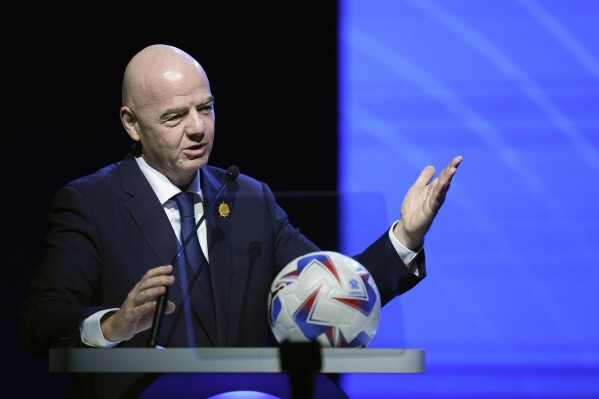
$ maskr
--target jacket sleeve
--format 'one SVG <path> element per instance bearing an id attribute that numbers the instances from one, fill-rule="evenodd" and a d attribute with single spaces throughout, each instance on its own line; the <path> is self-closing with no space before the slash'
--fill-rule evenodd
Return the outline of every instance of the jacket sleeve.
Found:
<path id="1" fill-rule="evenodd" d="M 48 233 L 45 243 L 42 261 L 35 268 L 28 292 L 20 312 L 19 329 L 24 344 L 32 353 L 47 357 L 49 348 L 81 346 L 79 326 L 84 317 L 102 308 L 89 306 L 94 288 L 99 278 L 101 266 L 94 242 L 96 238 L 94 226 L 81 198 L 80 192 L 71 187 L 65 187 L 58 191 L 51 204 L 48 222 Z"/>
<path id="2" fill-rule="evenodd" d="M 388 235 L 388 230 L 361 253 L 352 257 L 365 266 L 372 275 L 379 291 L 381 298 L 382 305 L 387 303 L 397 296 L 406 292 L 416 285 L 426 277 L 426 269 L 424 248 L 421 250 L 411 264 L 413 267 L 415 262 L 418 268 L 419 273 L 418 277 L 410 271 L 401 258 L 393 246 Z"/>

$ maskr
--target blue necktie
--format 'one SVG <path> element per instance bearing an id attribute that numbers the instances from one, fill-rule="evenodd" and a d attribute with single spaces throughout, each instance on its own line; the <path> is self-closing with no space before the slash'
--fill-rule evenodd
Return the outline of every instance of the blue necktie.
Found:
<path id="1" fill-rule="evenodd" d="M 214 337 L 215 333 L 215 311 L 209 265 L 204 255 L 200 246 L 197 234 L 194 207 L 194 193 L 183 192 L 176 195 L 174 198 L 178 206 L 181 218 L 181 241 L 182 246 L 192 233 L 193 237 L 189 242 L 185 248 L 184 254 L 179 260 L 181 272 L 189 276 L 187 279 L 188 292 L 192 299 L 197 298 L 195 294 L 194 290 L 199 290 L 201 294 L 201 298 L 200 303 L 194 303 L 195 306 L 200 308 L 200 317 L 205 328 L 210 336 Z M 190 342 L 190 346 L 194 346 L 194 342 Z M 191 332 L 188 331 L 188 337 Z"/>

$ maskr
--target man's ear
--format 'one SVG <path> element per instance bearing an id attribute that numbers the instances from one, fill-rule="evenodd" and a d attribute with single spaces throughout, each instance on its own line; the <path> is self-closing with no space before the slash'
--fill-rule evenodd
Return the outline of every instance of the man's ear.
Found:
<path id="1" fill-rule="evenodd" d="M 120 118 L 123 125 L 128 134 L 133 141 L 137 142 L 141 139 L 138 131 L 138 126 L 137 119 L 135 115 L 128 106 L 122 106 L 120 110 Z"/>

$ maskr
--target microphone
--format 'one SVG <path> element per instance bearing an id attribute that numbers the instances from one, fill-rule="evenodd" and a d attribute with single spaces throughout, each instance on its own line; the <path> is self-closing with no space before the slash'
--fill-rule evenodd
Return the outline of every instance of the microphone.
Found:
<path id="1" fill-rule="evenodd" d="M 240 170 L 236 165 L 231 165 L 227 170 L 225 176 L 225 181 L 207 209 L 204 212 L 196 224 L 192 232 L 183 242 L 179 251 L 169 264 L 174 265 L 178 262 L 180 258 L 184 253 L 186 247 L 193 238 L 198 239 L 195 233 L 201 224 L 212 209 L 226 187 L 238 177 Z M 158 347 L 159 343 L 159 336 L 168 301 L 169 287 L 166 285 L 166 292 L 157 299 L 157 303 L 153 318 L 153 322 L 148 343 L 148 347 Z"/>

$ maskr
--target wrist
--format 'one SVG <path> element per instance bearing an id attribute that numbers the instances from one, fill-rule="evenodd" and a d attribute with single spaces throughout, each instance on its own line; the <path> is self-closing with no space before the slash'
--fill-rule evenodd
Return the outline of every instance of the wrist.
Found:
<path id="1" fill-rule="evenodd" d="M 406 248 L 410 250 L 415 252 L 419 250 L 423 246 L 424 242 L 424 237 L 419 236 L 415 238 L 414 234 L 408 234 L 404 228 L 401 218 L 394 228 L 393 233 L 399 242 Z"/>
<path id="2" fill-rule="evenodd" d="M 100 321 L 100 326 L 102 334 L 105 339 L 109 341 L 118 341 L 119 339 L 114 336 L 113 320 L 112 316 L 116 314 L 116 311 L 115 311 L 104 314 Z"/>

